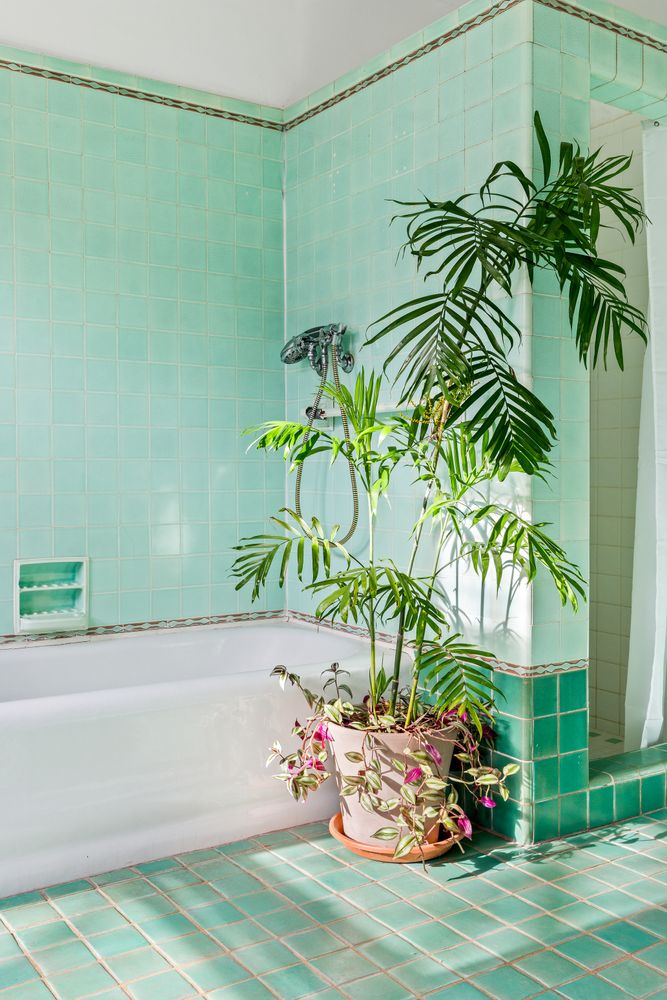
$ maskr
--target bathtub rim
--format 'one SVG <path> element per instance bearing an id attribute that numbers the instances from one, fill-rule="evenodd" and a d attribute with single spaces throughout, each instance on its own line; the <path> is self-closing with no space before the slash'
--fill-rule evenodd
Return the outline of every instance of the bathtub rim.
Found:
<path id="1" fill-rule="evenodd" d="M 72 644 L 79 644 L 115 639 L 136 638 L 140 636 L 157 636 L 190 631 L 205 631 L 211 629 L 222 629 L 247 626 L 269 626 L 279 624 L 303 626 L 308 630 L 339 633 L 356 640 L 368 643 L 370 637 L 367 628 L 320 621 L 310 614 L 288 611 L 284 612 L 263 612 L 255 613 L 208 616 L 202 619 L 178 619 L 170 621 L 138 622 L 115 626 L 93 626 L 86 633 L 63 633 L 8 636 L 0 636 L 0 658 L 4 651 L 14 651 Z M 376 635 L 376 646 L 386 650 L 394 649 L 396 643 L 395 636 L 379 631 Z M 96 628 L 106 630 L 97 632 Z M 220 619 L 214 622 L 211 618 Z"/>
<path id="2" fill-rule="evenodd" d="M 169 703 L 177 696 L 187 691 L 200 698 L 215 694 L 228 685 L 233 677 L 246 679 L 249 685 L 260 678 L 269 678 L 272 665 L 220 676 L 215 675 L 174 680 L 155 680 L 148 683 L 96 688 L 92 690 L 56 693 L 4 700 L 0 700 L 0 720 L 5 726 L 21 719 L 66 715 L 68 710 L 75 714 L 104 705 L 110 710 L 118 711 L 125 707 L 135 708 L 139 705 L 152 704 L 156 706 Z M 266 619 L 257 621 L 245 622 L 211 623 L 196 628 L 222 630 L 274 626 L 278 623 L 287 627 L 297 625 L 315 636 L 322 626 L 297 619 L 287 620 Z M 129 638 L 160 636 L 188 630 L 193 626 L 186 626 L 183 630 L 172 627 L 144 632 L 129 632 L 80 638 L 76 642 Z M 340 633 L 358 643 L 360 652 L 368 645 L 368 637 L 361 633 L 354 633 L 329 627 L 327 631 Z M 314 660 L 299 666 L 300 673 L 306 675 L 321 664 Z M 26 648 L 40 648 L 67 644 L 64 640 L 56 643 L 30 643 Z M 396 644 L 383 639 L 376 642 L 381 649 L 392 651 Z M 403 658 L 413 659 L 409 650 L 403 650 Z M 0 648 L 0 671 L 2 652 Z"/>

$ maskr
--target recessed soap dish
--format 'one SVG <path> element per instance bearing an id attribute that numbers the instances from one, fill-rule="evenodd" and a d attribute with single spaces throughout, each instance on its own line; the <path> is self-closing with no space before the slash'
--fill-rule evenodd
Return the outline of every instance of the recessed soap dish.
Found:
<path id="1" fill-rule="evenodd" d="M 14 629 L 16 634 L 77 630 L 88 627 L 88 557 L 83 557 L 17 560 L 14 564 Z"/>

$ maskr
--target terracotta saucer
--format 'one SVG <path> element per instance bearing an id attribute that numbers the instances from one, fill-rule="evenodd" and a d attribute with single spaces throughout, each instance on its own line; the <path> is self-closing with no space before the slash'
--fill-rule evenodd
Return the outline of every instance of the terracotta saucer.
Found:
<path id="1" fill-rule="evenodd" d="M 413 863 L 436 858 L 446 853 L 461 839 L 463 835 L 450 834 L 435 843 L 423 845 L 420 849 L 414 849 L 399 859 L 394 859 L 394 845 L 382 846 L 379 841 L 377 846 L 358 842 L 346 836 L 343 830 L 342 813 L 338 812 L 329 822 L 329 831 L 333 837 L 354 853 L 366 859 L 383 862 L 396 863 Z"/>

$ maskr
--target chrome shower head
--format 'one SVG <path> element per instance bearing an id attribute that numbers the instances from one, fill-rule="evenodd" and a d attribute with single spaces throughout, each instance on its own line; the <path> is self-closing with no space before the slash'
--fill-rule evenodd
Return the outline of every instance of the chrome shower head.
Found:
<path id="1" fill-rule="evenodd" d="M 284 345 L 281 351 L 281 362 L 288 364 L 294 364 L 307 358 L 314 370 L 321 374 L 322 368 L 322 358 L 332 344 L 338 348 L 347 327 L 342 324 L 331 324 L 324 326 L 313 327 L 294 337 Z M 347 354 L 341 356 L 341 362 L 345 371 L 350 371 L 354 361 L 351 355 Z"/>

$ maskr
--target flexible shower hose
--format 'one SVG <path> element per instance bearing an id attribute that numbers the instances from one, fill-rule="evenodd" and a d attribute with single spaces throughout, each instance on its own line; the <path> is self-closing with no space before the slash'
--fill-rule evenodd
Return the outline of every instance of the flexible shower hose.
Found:
<path id="1" fill-rule="evenodd" d="M 328 352 L 325 348 L 322 353 L 322 368 L 321 379 L 308 420 L 308 430 L 304 436 L 303 443 L 307 442 L 319 409 L 325 387 L 328 371 Z M 353 504 L 353 513 L 351 525 L 346 534 L 338 540 L 341 545 L 347 542 L 353 535 L 357 527 L 359 510 L 358 494 L 355 471 L 352 461 L 348 457 L 348 464 Z M 301 507 L 301 486 L 303 463 L 297 467 L 295 490 L 295 510 L 298 516 L 302 518 Z M 336 389 L 340 390 L 340 384 L 337 360 L 337 344 L 333 341 L 331 345 L 332 355 L 332 367 L 333 381 Z M 348 444 L 350 440 L 347 416 L 343 407 L 341 405 L 340 410 L 344 436 Z"/>

